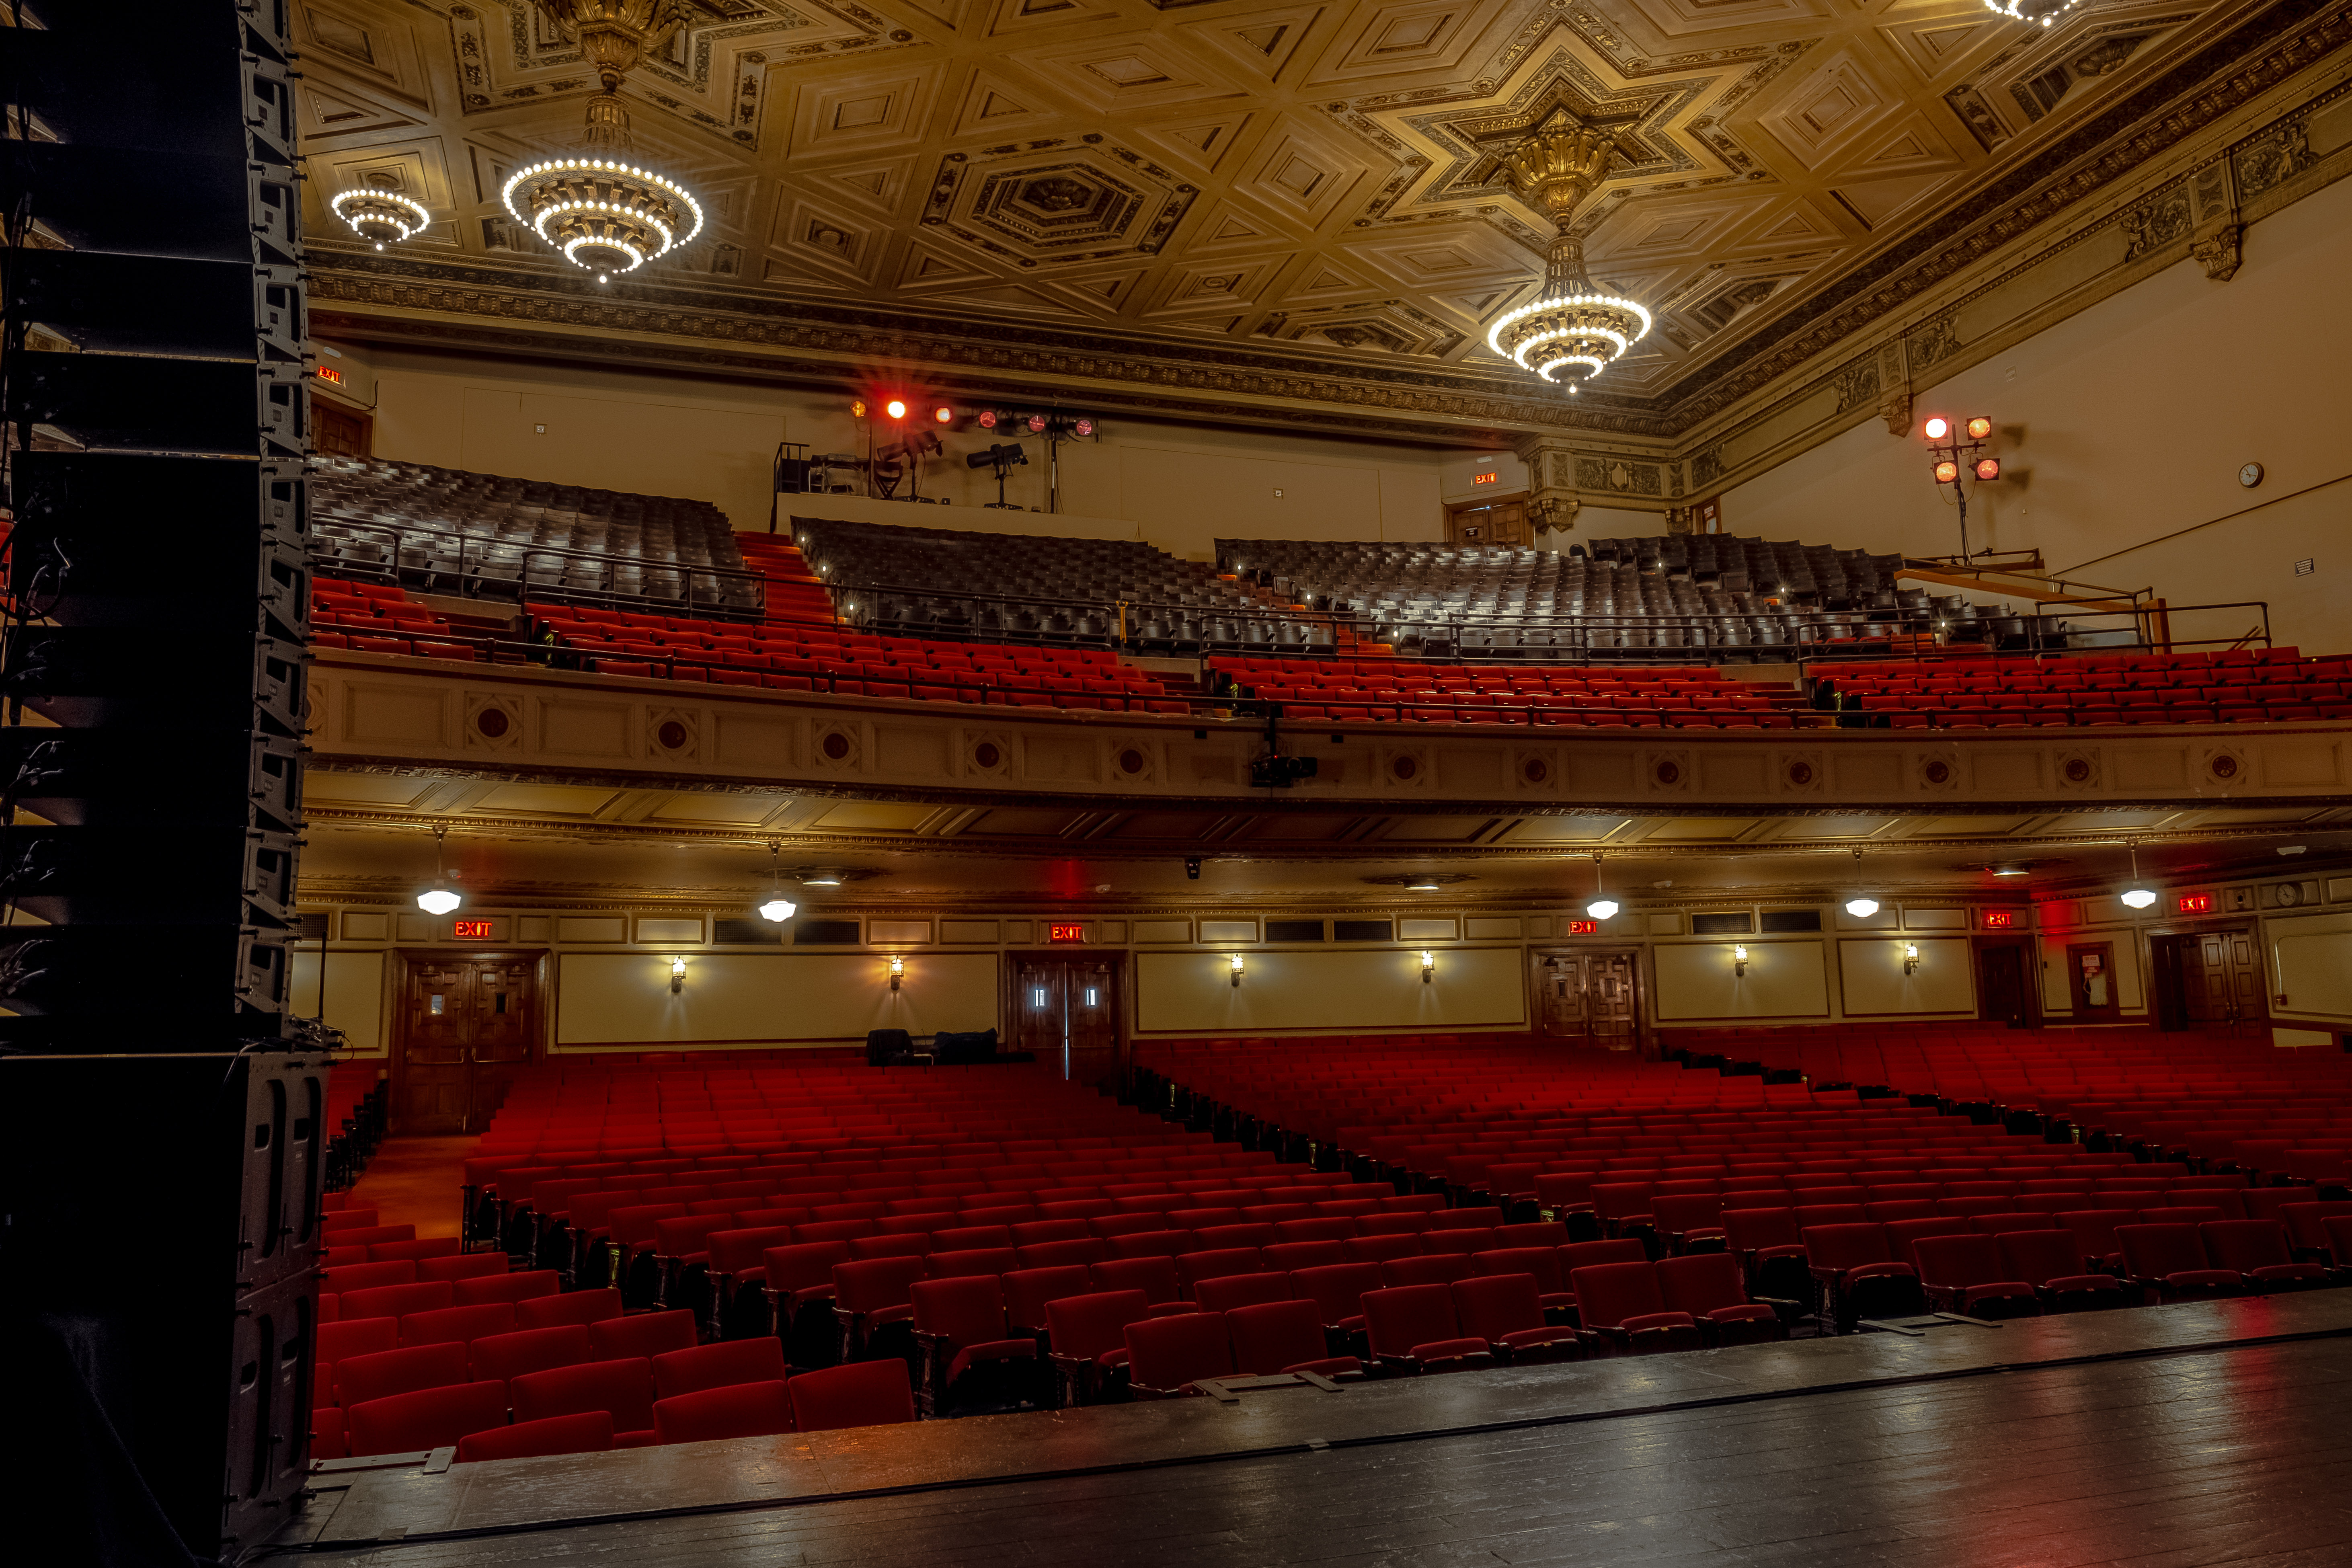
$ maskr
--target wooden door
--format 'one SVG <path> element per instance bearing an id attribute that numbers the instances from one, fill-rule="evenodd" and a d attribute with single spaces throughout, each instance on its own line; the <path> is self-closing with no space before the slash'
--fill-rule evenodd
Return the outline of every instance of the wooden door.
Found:
<path id="1" fill-rule="evenodd" d="M 2196 1025 L 2242 1023 L 2267 1018 L 2261 962 L 2251 930 L 2203 931 L 2183 939 L 2179 944 L 2181 1007 L 2186 1020 Z"/>
<path id="2" fill-rule="evenodd" d="M 2067 969 L 2074 1023 L 2112 1022 L 2118 1018 L 2120 1006 L 2112 943 L 2072 944 L 2067 949 Z"/>
<path id="3" fill-rule="evenodd" d="M 1547 1037 L 1584 1041 L 1630 1050 L 1639 1043 L 1637 971 L 1631 952 L 1571 950 L 1536 954 L 1534 975 L 1539 1031 Z"/>
<path id="4" fill-rule="evenodd" d="M 1013 966 L 1012 1049 L 1032 1051 L 1040 1061 L 1058 1067 L 1066 1078 L 1101 1087 L 1116 1087 L 1122 1067 L 1118 996 L 1119 954 L 1087 952 L 1052 952 L 1016 956 Z"/>
<path id="5" fill-rule="evenodd" d="M 1979 1019 L 2008 1024 L 2013 1027 L 2034 1027 L 2038 1017 L 2026 949 L 2018 942 L 1981 945 L 1977 952 Z"/>
<path id="6" fill-rule="evenodd" d="M 394 1058 L 393 1120 L 395 1131 L 412 1135 L 478 1131 L 500 1102 L 514 1075 L 535 1054 L 538 1028 L 536 989 L 538 961 L 534 955 L 481 954 L 475 955 L 405 957 Z"/>
<path id="7" fill-rule="evenodd" d="M 1529 542 L 1526 500 L 1522 498 L 1469 504 L 1447 509 L 1447 542 L 1452 544 L 1526 546 Z"/>

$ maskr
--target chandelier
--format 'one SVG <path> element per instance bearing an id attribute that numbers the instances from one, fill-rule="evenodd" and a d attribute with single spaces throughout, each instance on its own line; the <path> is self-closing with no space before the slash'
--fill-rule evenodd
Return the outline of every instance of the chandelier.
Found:
<path id="1" fill-rule="evenodd" d="M 686 186 L 640 165 L 617 88 L 644 54 L 688 20 L 717 16 L 700 0 L 536 0 L 541 8 L 578 45 L 598 73 L 604 89 L 588 101 L 583 150 L 534 163 L 512 174 L 501 191 L 508 213 L 600 281 L 631 271 L 691 240 L 703 226 L 702 207 Z"/>
<path id="2" fill-rule="evenodd" d="M 1507 155 L 1502 164 L 1521 196 L 1542 206 L 1557 229 L 1549 250 L 1544 285 L 1537 300 L 1504 314 L 1490 328 L 1488 347 L 1549 382 L 1572 374 L 1567 384 L 1572 394 L 1649 331 L 1653 317 L 1640 303 L 1608 291 L 1587 275 L 1581 241 L 1571 231 L 1576 210 L 1606 178 L 1616 150 L 1612 134 L 1578 121 L 1563 108 Z"/>
<path id="3" fill-rule="evenodd" d="M 2033 22 L 2047 26 L 2074 8 L 2080 0 L 1983 0 L 1988 9 L 2005 17 Z"/>
<path id="4" fill-rule="evenodd" d="M 343 191 L 330 201 L 330 209 L 361 237 L 373 242 L 375 250 L 383 250 L 388 243 L 398 243 L 419 232 L 431 222 L 429 212 L 422 204 L 394 192 L 370 186 Z"/>

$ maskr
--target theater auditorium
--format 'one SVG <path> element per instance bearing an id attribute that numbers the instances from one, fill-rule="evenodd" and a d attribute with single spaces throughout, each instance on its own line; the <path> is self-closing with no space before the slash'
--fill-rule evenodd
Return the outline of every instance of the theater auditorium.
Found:
<path id="1" fill-rule="evenodd" d="M 2352 1561 L 2352 0 L 25 0 L 5 15 L 5 642 L 0 642 L 0 1259 L 16 1534 L 42 1563 L 440 1568 L 497 1563 L 1570 1564 L 2310 1568 Z"/>

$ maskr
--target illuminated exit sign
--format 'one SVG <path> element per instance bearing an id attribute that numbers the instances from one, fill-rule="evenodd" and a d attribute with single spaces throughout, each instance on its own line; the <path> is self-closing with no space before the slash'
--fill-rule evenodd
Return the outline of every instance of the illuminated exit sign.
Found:
<path id="1" fill-rule="evenodd" d="M 1055 943 L 1083 943 L 1086 940 L 1086 927 L 1081 923 L 1052 923 L 1048 927 L 1049 942 Z"/>
<path id="2" fill-rule="evenodd" d="M 1567 933 L 1570 936 L 1597 934 L 1600 929 L 1599 921 L 1591 920 L 1571 920 L 1567 922 Z"/>
<path id="3" fill-rule="evenodd" d="M 2211 895 L 2208 893 L 2195 893 L 2181 896 L 2178 900 L 2178 912 L 2185 914 L 2199 914 L 2210 912 L 2214 906 Z"/>
<path id="4" fill-rule="evenodd" d="M 1498 473 L 1492 470 L 1473 473 L 1472 481 L 1474 486 L 1490 485 L 1498 482 Z"/>
<path id="5" fill-rule="evenodd" d="M 493 933 L 493 922 L 488 920 L 458 920 L 452 923 L 452 940 L 486 940 L 491 938 Z"/>
<path id="6" fill-rule="evenodd" d="M 341 384 L 345 379 L 340 370 L 329 365 L 321 364 L 315 367 L 315 373 L 318 378 L 331 384 Z"/>
<path id="7" fill-rule="evenodd" d="M 1986 929 L 2003 930 L 2012 928 L 2014 916 L 2012 911 L 2000 910 L 1988 910 L 1983 912 L 1983 923 Z"/>

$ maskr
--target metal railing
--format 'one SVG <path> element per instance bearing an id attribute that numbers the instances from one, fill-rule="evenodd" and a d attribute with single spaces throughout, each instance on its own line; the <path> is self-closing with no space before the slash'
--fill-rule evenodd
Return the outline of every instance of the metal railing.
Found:
<path id="1" fill-rule="evenodd" d="M 395 584 L 425 592 L 519 605 L 529 598 L 722 619 L 760 620 L 764 615 L 766 577 L 747 568 L 655 561 L 559 546 L 518 543 L 424 524 L 391 523 L 321 512 L 312 520 L 312 557 L 315 568 L 336 576 Z M 386 560 L 373 563 L 324 552 L 321 525 L 386 540 Z M 620 589 L 614 584 L 623 572 L 675 574 L 683 580 L 677 597 Z M 454 542 L 454 549 L 436 552 L 412 542 L 417 539 Z M 546 578 L 551 568 L 559 580 L 589 575 L 594 586 Z"/>

